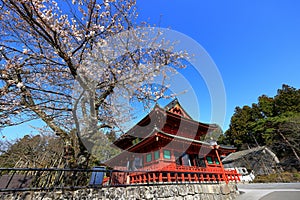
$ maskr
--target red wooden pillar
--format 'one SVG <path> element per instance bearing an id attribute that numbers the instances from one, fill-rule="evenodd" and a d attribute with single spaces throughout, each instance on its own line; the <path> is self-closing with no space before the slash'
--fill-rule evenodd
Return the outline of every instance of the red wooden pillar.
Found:
<path id="1" fill-rule="evenodd" d="M 163 176 L 162 178 L 163 173 L 161 172 L 159 172 L 159 182 L 163 182 Z"/>
<path id="2" fill-rule="evenodd" d="M 178 182 L 178 173 L 175 173 L 174 178 L 175 181 Z"/>
<path id="3" fill-rule="evenodd" d="M 159 160 L 163 160 L 164 159 L 163 155 L 163 151 L 161 147 L 159 150 L 160 157 Z"/>
<path id="4" fill-rule="evenodd" d="M 206 176 L 208 182 L 209 180 L 210 182 L 210 177 L 208 173 Z"/>
<path id="5" fill-rule="evenodd" d="M 153 182 L 155 183 L 156 182 L 156 178 L 157 178 L 154 172 L 153 174 Z"/>
<path id="6" fill-rule="evenodd" d="M 195 172 L 194 177 L 195 182 L 198 182 L 198 173 L 197 175 Z"/>
<path id="7" fill-rule="evenodd" d="M 219 162 L 222 170 L 222 174 L 227 185 L 229 181 L 228 182 L 228 177 L 227 177 L 225 172 L 224 167 L 219 156 L 218 150 L 219 146 L 217 145 L 215 145 L 214 148 Z"/>
<path id="8" fill-rule="evenodd" d="M 222 181 L 222 180 L 219 173 L 217 175 L 217 181 Z"/>
<path id="9" fill-rule="evenodd" d="M 204 177 L 202 173 L 200 175 L 200 179 L 203 183 L 204 180 Z"/>
<path id="10" fill-rule="evenodd" d="M 235 174 L 236 174 L 238 182 L 239 181 L 241 181 L 240 178 L 239 174 L 237 170 L 235 170 Z"/>
<path id="11" fill-rule="evenodd" d="M 147 179 L 148 177 L 147 183 L 151 182 L 151 174 L 149 173 L 147 173 Z"/>
<path id="12" fill-rule="evenodd" d="M 147 177 L 144 173 L 143 176 L 143 183 L 147 183 Z"/>
<path id="13" fill-rule="evenodd" d="M 183 183 L 185 181 L 185 177 L 184 173 L 181 173 L 181 178 Z"/>
<path id="14" fill-rule="evenodd" d="M 171 182 L 171 177 L 169 171 L 167 174 L 167 178 L 168 182 Z"/>
<path id="15" fill-rule="evenodd" d="M 191 176 L 189 172 L 188 177 L 190 183 L 191 181 Z"/>

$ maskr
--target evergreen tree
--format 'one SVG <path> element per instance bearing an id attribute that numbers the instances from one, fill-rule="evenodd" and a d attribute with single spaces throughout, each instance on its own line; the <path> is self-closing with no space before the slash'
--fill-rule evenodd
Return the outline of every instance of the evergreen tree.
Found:
<path id="1" fill-rule="evenodd" d="M 300 90 L 283 84 L 282 88 L 277 91 L 277 95 L 274 97 L 270 97 L 263 95 L 258 98 L 258 103 L 253 103 L 252 106 L 236 107 L 234 114 L 231 119 L 230 128 L 225 132 L 225 136 L 222 138 L 223 142 L 236 146 L 240 149 L 250 148 L 259 145 L 269 145 L 281 160 L 285 166 L 299 168 L 300 160 L 299 156 L 300 154 L 300 150 L 299 146 L 300 140 Z"/>

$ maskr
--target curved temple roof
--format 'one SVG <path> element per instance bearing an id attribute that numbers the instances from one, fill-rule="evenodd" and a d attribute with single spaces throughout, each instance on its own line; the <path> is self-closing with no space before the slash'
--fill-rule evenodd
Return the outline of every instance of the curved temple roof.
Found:
<path id="1" fill-rule="evenodd" d="M 154 107 L 149 113 L 126 133 L 120 136 L 114 143 L 114 145 L 118 146 L 126 150 L 133 140 L 138 138 L 141 140 L 147 136 L 150 131 L 157 127 L 161 130 L 164 130 L 168 126 L 172 128 L 174 132 L 178 131 L 180 125 L 180 129 L 184 128 L 193 130 L 189 132 L 195 132 L 198 136 L 207 134 L 207 132 L 216 130 L 220 131 L 222 129 L 216 124 L 211 124 L 203 123 L 193 120 L 188 114 L 182 107 L 179 103 L 177 99 L 175 99 L 162 109 L 157 103 Z M 193 134 L 190 139 L 195 139 Z"/>

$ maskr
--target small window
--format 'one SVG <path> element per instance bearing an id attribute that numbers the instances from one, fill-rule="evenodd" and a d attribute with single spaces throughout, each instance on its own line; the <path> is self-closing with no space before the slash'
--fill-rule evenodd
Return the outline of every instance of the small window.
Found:
<path id="1" fill-rule="evenodd" d="M 207 155 L 206 159 L 208 163 L 209 164 L 213 164 L 213 162 L 212 157 L 208 156 Z"/>
<path id="2" fill-rule="evenodd" d="M 214 158 L 216 159 L 214 159 L 216 164 L 219 165 L 220 163 L 217 157 Z"/>
<path id="3" fill-rule="evenodd" d="M 198 167 L 206 167 L 206 162 L 205 164 L 204 158 L 198 158 L 197 160 L 196 158 L 196 163 Z"/>
<path id="4" fill-rule="evenodd" d="M 164 150 L 163 153 L 165 159 L 171 159 L 171 154 L 170 150 Z"/>
<path id="5" fill-rule="evenodd" d="M 146 162 L 151 162 L 152 160 L 152 154 L 147 154 L 146 157 Z"/>
<path id="6" fill-rule="evenodd" d="M 136 139 L 132 141 L 133 145 L 137 144 L 137 142 L 138 144 L 140 140 L 141 139 L 137 138 Z"/>
<path id="7" fill-rule="evenodd" d="M 134 167 L 138 169 L 138 168 L 142 168 L 143 166 L 142 159 L 139 157 L 135 157 L 134 160 Z"/>
<path id="8" fill-rule="evenodd" d="M 182 160 L 182 165 L 185 166 L 191 166 L 190 159 L 189 160 L 189 155 L 185 153 L 184 155 L 183 153 Z"/>
<path id="9" fill-rule="evenodd" d="M 154 154 L 154 160 L 158 160 L 160 158 L 160 154 L 159 150 L 157 151 L 155 151 Z"/>

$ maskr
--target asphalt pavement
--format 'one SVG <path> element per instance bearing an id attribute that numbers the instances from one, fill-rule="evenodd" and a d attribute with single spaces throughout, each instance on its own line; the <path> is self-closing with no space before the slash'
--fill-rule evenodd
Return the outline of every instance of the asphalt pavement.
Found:
<path id="1" fill-rule="evenodd" d="M 238 183 L 238 188 L 241 193 L 241 195 L 236 199 L 239 200 L 300 200 L 300 183 L 279 183 L 257 184 L 246 184 L 240 183 L 239 185 Z"/>

